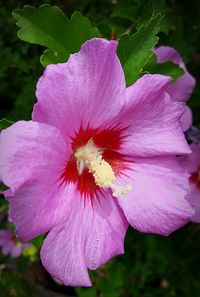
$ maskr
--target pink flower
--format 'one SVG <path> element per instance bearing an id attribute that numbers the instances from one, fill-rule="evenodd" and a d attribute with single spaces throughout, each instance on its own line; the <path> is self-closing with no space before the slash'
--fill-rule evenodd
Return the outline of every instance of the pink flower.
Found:
<path id="1" fill-rule="evenodd" d="M 171 78 L 160 75 L 145 75 L 133 85 L 126 89 L 124 74 L 116 53 L 117 42 L 100 39 L 92 39 L 84 44 L 79 53 L 71 55 L 67 63 L 48 66 L 38 83 L 36 93 L 38 101 L 34 108 L 32 122 L 20 121 L 2 132 L 0 140 L 1 155 L 0 159 L 2 180 L 11 189 L 4 193 L 10 204 L 10 218 L 16 226 L 18 236 L 26 240 L 45 232 L 49 232 L 43 244 L 41 255 L 43 264 L 53 277 L 63 281 L 66 285 L 81 286 L 91 286 L 87 269 L 96 269 L 114 256 L 124 252 L 124 238 L 129 224 L 140 231 L 166 235 L 185 224 L 193 214 L 193 208 L 185 198 L 189 188 L 187 182 L 188 176 L 176 161 L 176 155 L 190 152 L 179 122 L 185 106 L 178 102 L 172 102 L 166 91 L 171 82 Z"/>
<path id="2" fill-rule="evenodd" d="M 179 65 L 179 67 L 183 69 L 185 73 L 185 74 L 178 78 L 175 84 L 173 84 L 173 83 L 169 85 L 167 90 L 171 97 L 173 101 L 182 101 L 186 102 L 189 98 L 192 93 L 193 89 L 195 85 L 195 80 L 193 76 L 188 72 L 184 63 L 183 60 L 180 55 L 174 48 L 166 46 L 161 46 L 153 50 L 157 56 L 158 62 L 158 63 L 162 63 L 166 62 L 171 61 Z"/>
<path id="3" fill-rule="evenodd" d="M 181 126 L 184 132 L 185 132 L 191 128 L 192 126 L 193 118 L 191 109 L 187 106 L 185 106 L 185 111 L 182 116 L 181 119 Z"/>
<path id="4" fill-rule="evenodd" d="M 187 140 L 193 143 L 200 143 L 200 131 L 194 126 L 193 126 L 186 132 L 186 136 Z"/>
<path id="5" fill-rule="evenodd" d="M 23 244 L 22 242 L 18 242 L 16 239 L 16 237 L 13 231 L 9 229 L 1 229 L 0 232 L 0 246 L 4 255 L 9 255 L 9 253 L 11 257 L 17 257 L 21 255 L 22 251 L 27 244 Z"/>
<path id="6" fill-rule="evenodd" d="M 172 83 L 168 86 L 167 91 L 173 101 L 187 102 L 195 86 L 195 80 L 193 76 L 188 72 L 184 63 L 179 53 L 173 48 L 166 46 L 161 46 L 153 50 L 157 56 L 158 62 L 158 63 L 162 63 L 166 62 L 171 61 L 179 65 L 179 67 L 183 69 L 185 73 L 185 74 L 178 78 L 176 82 Z M 181 118 L 181 123 L 183 131 L 187 130 L 191 127 L 192 123 L 192 114 L 190 109 L 186 105 L 185 110 L 185 111 L 182 117 Z"/>
<path id="7" fill-rule="evenodd" d="M 190 191 L 187 198 L 194 205 L 195 209 L 195 213 L 191 220 L 195 222 L 196 222 L 200 223 L 200 143 L 198 144 L 191 144 L 190 146 L 192 153 L 189 155 L 185 156 L 181 156 L 178 158 L 180 163 L 183 167 L 185 169 L 190 173 Z"/>

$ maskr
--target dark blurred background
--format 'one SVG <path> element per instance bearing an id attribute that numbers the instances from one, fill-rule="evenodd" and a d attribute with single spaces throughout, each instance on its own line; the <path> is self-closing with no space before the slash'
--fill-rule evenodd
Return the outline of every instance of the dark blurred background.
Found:
<path id="1" fill-rule="evenodd" d="M 25 43 L 17 38 L 17 28 L 11 14 L 13 9 L 21 8 L 25 5 L 32 5 L 37 7 L 44 3 L 59 6 L 69 18 L 74 10 L 80 11 L 89 18 L 93 25 L 99 28 L 101 35 L 108 38 L 117 37 L 132 26 L 133 30 L 141 21 L 150 16 L 153 10 L 160 11 L 166 15 L 161 27 L 159 44 L 175 47 L 182 55 L 189 71 L 197 79 L 197 85 L 189 101 L 194 115 L 194 125 L 200 129 L 200 85 L 199 81 L 200 65 L 200 4 L 199 0 L 185 1 L 162 1 L 124 0 L 118 1 L 98 0 L 28 1 L 0 1 L 0 97 L 1 103 L 0 116 L 13 121 L 21 119 L 30 119 L 32 107 L 35 100 L 35 85 L 43 70 L 38 58 L 45 48 Z M 64 287 L 57 285 L 42 268 L 38 256 L 32 261 L 22 256 L 16 259 L 11 259 L 0 254 L 0 296 L 39 297 L 79 296 L 84 297 L 160 297 L 179 296 L 183 297 L 200 296 L 200 225 L 191 223 L 166 238 L 161 236 L 142 234 L 130 228 L 126 237 L 125 248 L 125 255 L 115 258 L 97 271 L 90 273 L 95 287 L 89 289 Z"/>

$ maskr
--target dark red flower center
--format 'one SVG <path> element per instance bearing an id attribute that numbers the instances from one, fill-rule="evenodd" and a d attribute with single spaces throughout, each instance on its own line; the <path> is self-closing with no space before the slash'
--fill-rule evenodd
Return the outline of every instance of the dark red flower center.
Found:
<path id="1" fill-rule="evenodd" d="M 82 171 L 81 174 L 78 172 L 76 154 L 77 150 L 87 145 L 91 139 L 95 146 L 96 147 L 103 151 L 102 152 L 101 156 L 112 168 L 114 172 L 115 176 L 119 176 L 127 168 L 127 162 L 125 162 L 125 156 L 120 153 L 119 150 L 122 144 L 124 137 L 124 129 L 118 127 L 114 127 L 105 129 L 96 129 L 88 127 L 86 130 L 81 127 L 77 133 L 73 136 L 71 145 L 73 152 L 68 160 L 65 168 L 61 177 L 61 181 L 67 183 L 71 182 L 77 185 L 77 189 L 84 198 L 88 198 L 92 200 L 94 196 L 98 197 L 98 192 L 102 190 L 95 182 L 94 177 L 86 166 Z"/>
<path id="2" fill-rule="evenodd" d="M 13 235 L 11 240 L 16 244 L 17 240 L 16 236 L 14 235 Z"/>
<path id="3" fill-rule="evenodd" d="M 199 190 L 200 190 L 200 167 L 197 172 L 192 173 L 190 177 L 190 182 L 196 185 Z"/>

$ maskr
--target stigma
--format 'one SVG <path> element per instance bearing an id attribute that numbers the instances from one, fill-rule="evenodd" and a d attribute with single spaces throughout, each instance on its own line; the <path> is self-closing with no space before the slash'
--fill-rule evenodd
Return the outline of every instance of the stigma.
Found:
<path id="1" fill-rule="evenodd" d="M 87 170 L 92 174 L 94 178 L 95 184 L 101 188 L 111 188 L 114 197 L 119 197 L 127 195 L 130 190 L 132 189 L 131 185 L 126 185 L 125 187 L 117 186 L 115 182 L 116 182 L 116 177 L 113 169 L 111 165 L 103 159 L 102 154 L 104 150 L 105 149 L 96 147 L 92 139 L 90 139 L 86 145 L 77 149 L 74 155 L 75 155 L 77 162 L 77 166 L 78 174 L 81 175 L 85 167 L 89 169 Z"/>

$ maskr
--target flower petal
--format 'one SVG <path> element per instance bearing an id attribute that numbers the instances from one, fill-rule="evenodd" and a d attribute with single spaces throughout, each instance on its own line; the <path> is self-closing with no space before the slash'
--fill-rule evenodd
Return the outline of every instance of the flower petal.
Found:
<path id="1" fill-rule="evenodd" d="M 194 206 L 195 210 L 195 212 L 191 219 L 191 221 L 198 223 L 200 223 L 200 190 L 195 184 L 194 186 L 191 182 L 191 188 L 190 192 L 187 197 L 188 201 L 190 201 L 193 206 Z"/>
<path id="2" fill-rule="evenodd" d="M 179 77 L 175 83 L 170 85 L 167 90 L 167 91 L 172 99 L 172 100 L 177 101 L 181 101 L 186 102 L 190 97 L 195 86 L 195 80 L 186 70 L 186 72 L 183 76 Z"/>
<path id="3" fill-rule="evenodd" d="M 124 142 L 121 149 L 122 153 L 137 156 L 151 156 L 167 154 L 176 154 L 189 153 L 190 151 L 182 130 L 180 123 L 180 118 L 185 110 L 185 104 L 171 101 L 168 94 L 165 91 L 170 82 L 170 78 L 162 75 L 145 75 L 137 81 L 137 82 L 127 89 L 127 99 L 125 107 L 121 113 L 121 121 L 126 128 Z"/>
<path id="4" fill-rule="evenodd" d="M 180 156 L 176 159 L 178 160 L 180 165 L 191 174 L 196 173 L 198 178 L 198 173 L 200 166 L 200 144 L 191 144 L 190 147 L 192 152 L 190 155 L 184 156 Z M 194 222 L 196 222 L 200 223 L 200 189 L 198 184 L 196 183 L 197 181 L 194 182 L 193 183 L 191 179 L 190 186 L 190 191 L 187 197 L 188 201 L 190 201 L 192 205 L 193 205 L 195 209 L 195 213 L 193 217 L 190 219 Z"/>
<path id="5" fill-rule="evenodd" d="M 181 125 L 183 132 L 187 131 L 192 125 L 192 113 L 191 109 L 187 106 L 185 107 L 185 111 L 180 120 L 181 124 Z"/>
<path id="6" fill-rule="evenodd" d="M 39 80 L 36 94 L 39 102 L 34 106 L 33 120 L 50 124 L 60 129 L 66 137 L 68 135 L 78 131 L 81 125 L 85 128 L 88 124 L 95 127 L 98 127 L 118 114 L 124 103 L 125 93 L 125 83 L 124 74 L 116 53 L 117 42 L 113 41 L 108 41 L 99 38 L 90 40 L 85 43 L 78 54 L 71 55 L 67 63 L 47 66 L 43 76 Z"/>
<path id="7" fill-rule="evenodd" d="M 170 61 L 171 61 L 179 65 L 183 65 L 184 64 L 182 59 L 180 55 L 174 48 L 166 46 L 161 46 L 157 48 L 152 49 L 154 50 L 152 51 L 156 54 L 157 58 L 157 62 L 160 63 L 164 63 Z"/>
<path id="8" fill-rule="evenodd" d="M 48 125 L 34 122 L 29 122 L 21 121 L 2 131 L 0 139 L 0 149 L 1 153 L 0 160 L 1 165 L 0 169 L 3 181 L 11 190 L 4 192 L 10 203 L 10 217 L 12 222 L 16 224 L 18 236 L 26 240 L 38 235 L 49 230 L 57 222 L 60 217 L 64 216 L 64 202 L 63 189 L 59 187 L 58 181 L 64 167 L 69 154 L 69 149 L 62 137 L 59 131 L 55 128 Z"/>
<path id="9" fill-rule="evenodd" d="M 186 156 L 179 156 L 177 160 L 178 160 L 181 166 L 190 173 L 194 173 L 197 172 L 200 166 L 200 144 L 192 144 L 191 143 L 190 148 L 192 152 L 192 153 Z"/>
<path id="10" fill-rule="evenodd" d="M 14 248 L 14 243 L 11 239 L 8 243 L 7 241 L 2 248 L 2 253 L 6 256 L 11 253 L 13 248 Z"/>
<path id="11" fill-rule="evenodd" d="M 0 247 L 3 247 L 6 242 L 10 242 L 11 241 L 13 236 L 14 236 L 14 233 L 9 229 L 1 229 L 0 232 Z"/>
<path id="12" fill-rule="evenodd" d="M 15 244 L 12 249 L 10 253 L 11 255 L 11 257 L 19 257 L 21 255 L 22 251 L 22 243 L 19 242 Z"/>
<path id="13" fill-rule="evenodd" d="M 178 52 L 173 48 L 165 46 L 161 46 L 156 49 L 153 50 L 157 56 L 158 60 L 158 63 L 162 63 L 166 62 L 171 61 L 179 65 L 185 72 L 185 74 L 178 78 L 176 82 L 168 87 L 167 91 L 172 99 L 172 100 L 179 101 L 187 101 L 189 98 L 192 92 L 195 85 L 195 80 L 192 75 L 188 72 L 182 59 Z"/>
<path id="14" fill-rule="evenodd" d="M 88 274 L 87 269 L 95 269 L 106 262 L 113 256 L 123 253 L 124 249 L 124 238 L 127 228 L 127 222 L 122 212 L 110 194 L 108 192 L 108 197 L 100 196 L 98 197 L 99 201 L 94 199 L 93 207 L 89 201 L 84 202 L 80 197 L 74 197 L 71 201 L 70 215 L 66 221 L 52 229 L 44 241 L 41 253 L 42 262 L 44 266 L 54 278 L 61 280 L 65 285 L 78 286 L 90 286 L 91 284 Z"/>
<path id="15" fill-rule="evenodd" d="M 133 227 L 142 232 L 155 233 L 166 235 L 179 228 L 188 222 L 195 211 L 185 197 L 188 192 L 188 176 L 177 162 L 175 158 L 165 157 L 159 157 L 155 158 L 136 158 L 131 166 L 131 170 L 126 172 L 122 178 L 118 180 L 118 184 L 126 185 L 131 183 L 132 187 L 132 191 L 126 196 L 118 198 L 118 202 L 123 210 L 128 221 Z"/>

